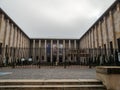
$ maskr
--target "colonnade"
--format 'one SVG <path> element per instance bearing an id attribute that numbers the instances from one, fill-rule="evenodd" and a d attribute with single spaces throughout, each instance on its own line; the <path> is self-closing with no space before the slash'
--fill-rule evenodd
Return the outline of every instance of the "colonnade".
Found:
<path id="1" fill-rule="evenodd" d="M 15 24 L 13 20 L 12 22 L 12 19 L 6 15 L 6 13 L 2 10 L 0 10 L 0 55 L 1 61 L 0 59 L 0 64 L 3 63 L 11 63 L 13 59 L 13 57 L 18 58 L 16 57 L 20 57 L 20 58 L 24 56 L 26 57 L 30 57 L 27 55 L 29 55 L 29 51 L 25 49 L 29 48 L 30 40 L 29 42 L 29 37 Z M 10 60 L 6 61 L 8 57 L 8 59 Z"/>
<path id="2" fill-rule="evenodd" d="M 39 57 L 39 59 L 43 59 L 40 57 L 44 57 L 44 61 L 47 61 L 48 58 L 46 57 L 48 57 L 47 52 L 47 45 L 50 45 L 50 53 L 49 58 L 50 56 L 50 62 L 53 62 L 53 58 L 55 55 L 56 58 L 56 62 L 60 62 L 60 56 L 62 58 L 62 62 L 65 62 L 66 57 L 69 61 L 71 61 L 71 59 L 74 61 L 76 61 L 76 56 L 73 56 L 71 53 L 68 57 L 68 55 L 70 51 L 70 50 L 75 49 L 77 49 L 78 44 L 77 46 L 77 40 L 71 39 L 72 40 L 67 39 L 69 40 L 63 40 L 65 39 L 61 40 L 57 39 L 59 40 L 55 39 L 56 40 L 52 39 L 48 39 L 50 40 L 44 39 L 41 40 L 40 38 L 39 40 L 33 39 L 31 43 L 33 51 L 32 49 L 32 53 L 34 59 L 35 59 L 37 55 Z M 35 51 L 36 49 L 40 51 L 41 49 L 41 54 L 38 55 L 39 54 L 34 55 L 36 54 L 34 53 L 38 51 Z M 54 53 L 54 49 L 56 48 L 56 54 Z M 62 52 L 60 52 L 60 49 L 62 49 Z M 55 47 L 52 46 L 56 45 L 56 47 Z M 73 47 L 72 45 L 73 43 Z M 61 48 L 60 46 L 61 44 Z M 73 57 L 75 58 L 72 58 Z"/>

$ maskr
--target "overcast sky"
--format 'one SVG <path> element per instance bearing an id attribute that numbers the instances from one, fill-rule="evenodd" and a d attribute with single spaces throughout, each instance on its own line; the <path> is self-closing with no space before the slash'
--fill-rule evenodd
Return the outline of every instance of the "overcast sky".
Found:
<path id="1" fill-rule="evenodd" d="M 115 0 L 0 0 L 0 6 L 17 24 L 29 37 L 34 38 L 75 38 L 77 39 L 81 37 L 88 29 L 105 11 Z"/>

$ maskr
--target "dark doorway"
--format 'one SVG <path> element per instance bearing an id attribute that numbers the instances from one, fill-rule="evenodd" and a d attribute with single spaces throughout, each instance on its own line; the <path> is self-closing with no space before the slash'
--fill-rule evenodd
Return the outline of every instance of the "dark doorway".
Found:
<path id="1" fill-rule="evenodd" d="M 117 38 L 118 50 L 120 53 L 120 37 L 118 40 Z"/>
<path id="2" fill-rule="evenodd" d="M 104 50 L 105 56 L 107 54 L 106 49 L 106 44 L 104 44 Z"/>
<path id="3" fill-rule="evenodd" d="M 63 61 L 63 57 L 61 56 L 59 56 L 59 62 L 62 62 Z"/>
<path id="4" fill-rule="evenodd" d="M 113 53 L 113 44 L 111 40 L 110 45 L 110 49 L 112 55 Z"/>
<path id="5" fill-rule="evenodd" d="M 47 62 L 50 62 L 50 56 L 47 56 Z"/>
<path id="6" fill-rule="evenodd" d="M 8 53 L 8 45 L 6 45 L 5 51 L 5 55 L 9 54 Z"/>
<path id="7" fill-rule="evenodd" d="M 2 53 L 2 43 L 0 43 L 0 56 Z"/>
<path id="8" fill-rule="evenodd" d="M 56 62 L 56 58 L 57 59 L 56 55 L 53 55 L 53 62 Z"/>

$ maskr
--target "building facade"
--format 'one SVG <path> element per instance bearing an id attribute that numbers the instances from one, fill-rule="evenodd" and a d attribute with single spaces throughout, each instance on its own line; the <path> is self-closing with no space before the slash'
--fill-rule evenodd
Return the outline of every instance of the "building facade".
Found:
<path id="1" fill-rule="evenodd" d="M 0 10 L 0 64 L 13 62 L 14 59 L 16 63 L 17 62 L 22 58 L 29 58 L 29 57 L 33 59 L 33 61 L 38 62 L 38 60 L 41 60 L 41 62 L 65 62 L 65 60 L 68 60 L 72 62 L 80 61 L 81 62 L 87 63 L 91 56 L 93 61 L 94 61 L 94 57 L 93 59 L 94 55 L 95 57 L 102 54 L 108 56 L 115 53 L 117 49 L 117 52 L 120 52 L 120 1 L 118 0 L 116 0 L 111 6 L 87 31 L 80 39 L 59 39 L 51 38 L 47 39 L 33 38 L 29 38 L 13 20 L 1 9 Z M 92 57 L 91 55 L 92 53 Z"/>
<path id="2" fill-rule="evenodd" d="M 115 49 L 118 49 L 119 53 L 120 51 L 120 1 L 118 0 L 116 0 L 110 8 L 95 22 L 84 35 L 80 38 L 79 47 L 83 49 L 83 48 L 87 49 L 86 48 L 90 49 L 88 48 L 93 49 L 103 49 L 107 52 L 104 53 L 109 54 L 113 54 Z M 108 49 L 110 50 L 107 50 Z"/>
<path id="3" fill-rule="evenodd" d="M 30 40 L 28 36 L 24 33 L 12 19 L 1 9 L 0 10 L 0 63 L 6 63 L 4 62 L 11 63 L 13 59 L 13 56 L 17 58 L 18 57 L 24 57 L 24 56 L 28 57 L 28 55 L 25 50 L 25 48 L 29 48 L 30 44 Z M 9 58 L 9 61 L 6 60 L 6 57 Z M 25 53 L 20 53 L 23 52 Z"/>
<path id="4" fill-rule="evenodd" d="M 50 39 L 31 39 L 30 42 L 31 43 L 30 46 L 31 49 L 30 50 L 31 54 L 30 52 L 30 56 L 34 56 L 32 58 L 35 60 L 38 58 L 44 62 L 65 62 L 66 57 L 68 59 L 69 57 L 69 60 L 74 62 L 75 60 L 76 62 L 76 58 L 75 54 L 74 56 L 70 54 L 69 53 L 71 49 L 73 49 L 77 50 L 78 46 L 78 40 L 76 39 L 54 39 L 50 38 L 52 39 L 48 38 Z"/>

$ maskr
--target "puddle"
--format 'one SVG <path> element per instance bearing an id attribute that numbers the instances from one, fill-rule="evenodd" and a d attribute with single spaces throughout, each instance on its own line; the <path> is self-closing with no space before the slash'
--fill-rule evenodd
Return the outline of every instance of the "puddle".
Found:
<path id="1" fill-rule="evenodd" d="M 0 72 L 0 76 L 11 74 L 13 73 L 11 72 Z"/>

